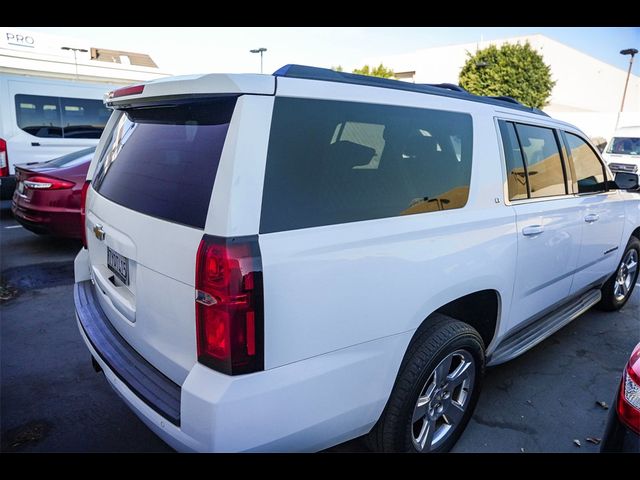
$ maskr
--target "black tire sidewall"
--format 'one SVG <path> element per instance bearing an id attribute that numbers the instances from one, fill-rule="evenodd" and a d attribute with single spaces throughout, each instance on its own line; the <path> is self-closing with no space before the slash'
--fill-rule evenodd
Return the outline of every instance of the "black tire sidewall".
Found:
<path id="1" fill-rule="evenodd" d="M 474 360 L 475 373 L 474 386 L 466 409 L 462 419 L 450 436 L 433 452 L 446 452 L 450 450 L 463 432 L 473 413 L 480 394 L 484 371 L 484 350 L 482 345 L 473 334 L 468 333 L 454 337 L 451 341 L 445 343 L 429 361 L 418 377 L 404 403 L 401 415 L 400 421 L 405 427 L 403 431 L 402 451 L 417 452 L 413 444 L 411 419 L 417 400 L 422 388 L 437 365 L 448 355 L 457 350 L 464 350 L 471 354 Z"/>

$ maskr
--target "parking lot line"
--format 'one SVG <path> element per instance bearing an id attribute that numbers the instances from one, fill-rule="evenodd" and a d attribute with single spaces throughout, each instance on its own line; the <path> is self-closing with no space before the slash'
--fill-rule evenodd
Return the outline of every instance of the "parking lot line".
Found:
<path id="1" fill-rule="evenodd" d="M 3 227 L 6 229 L 10 229 L 21 228 L 21 225 L 12 225 L 14 226 L 9 226 Z"/>

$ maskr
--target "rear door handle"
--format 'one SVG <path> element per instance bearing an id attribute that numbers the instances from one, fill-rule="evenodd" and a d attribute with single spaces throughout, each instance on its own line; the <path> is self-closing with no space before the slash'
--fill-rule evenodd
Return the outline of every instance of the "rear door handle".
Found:
<path id="1" fill-rule="evenodd" d="M 535 236 L 543 233 L 545 228 L 541 225 L 532 225 L 530 226 L 524 227 L 522 231 L 523 235 L 528 236 Z"/>
<path id="2" fill-rule="evenodd" d="M 585 222 L 590 223 L 591 223 L 595 222 L 599 220 L 599 215 L 597 214 L 589 214 L 584 217 Z"/>

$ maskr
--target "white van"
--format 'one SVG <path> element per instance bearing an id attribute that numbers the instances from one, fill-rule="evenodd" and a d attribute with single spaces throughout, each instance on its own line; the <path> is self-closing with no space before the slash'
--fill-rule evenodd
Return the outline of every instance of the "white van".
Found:
<path id="1" fill-rule="evenodd" d="M 74 81 L 4 74 L 0 74 L 0 181 L 2 199 L 10 198 L 15 186 L 15 165 L 36 162 L 43 162 L 87 147 L 96 146 L 110 114 L 110 110 L 104 106 L 102 99 L 105 93 L 116 85 L 85 83 Z"/>
<path id="2" fill-rule="evenodd" d="M 622 172 L 638 174 L 640 167 L 640 126 L 629 126 L 618 128 L 608 143 L 603 153 L 603 157 L 613 172 Z"/>

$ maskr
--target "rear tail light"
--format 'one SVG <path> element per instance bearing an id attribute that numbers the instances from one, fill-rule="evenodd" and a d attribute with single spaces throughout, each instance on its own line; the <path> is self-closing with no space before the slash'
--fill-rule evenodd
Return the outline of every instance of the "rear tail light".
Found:
<path id="1" fill-rule="evenodd" d="M 640 434 L 640 344 L 638 344 L 635 349 L 623 374 L 622 382 L 618 399 L 617 410 L 620 420 L 635 432 Z"/>
<path id="2" fill-rule="evenodd" d="M 28 178 L 28 180 L 24 180 L 24 186 L 27 188 L 39 190 L 53 190 L 68 189 L 73 187 L 75 183 L 59 179 L 52 177 L 40 175 L 36 175 Z"/>
<path id="3" fill-rule="evenodd" d="M 233 375 L 253 372 L 263 370 L 263 303 L 262 268 L 257 236 L 226 238 L 204 235 L 198 250 L 196 264 L 196 320 L 198 355 L 199 362 L 225 374 Z"/>
<path id="4" fill-rule="evenodd" d="M 7 149 L 7 145 L 5 140 L 0 138 L 0 177 L 5 177 L 9 175 L 9 165 Z"/>
<path id="5" fill-rule="evenodd" d="M 113 91 L 109 93 L 109 98 L 115 98 L 119 97 L 139 94 L 143 93 L 144 89 L 144 85 L 136 85 L 132 86 L 128 86 Z"/>
<path id="6" fill-rule="evenodd" d="M 82 240 L 84 248 L 88 248 L 86 232 L 87 229 L 86 224 L 86 205 L 88 190 L 90 186 L 90 180 L 86 180 L 84 184 L 81 193 L 80 214 L 81 218 L 82 230 Z"/>

